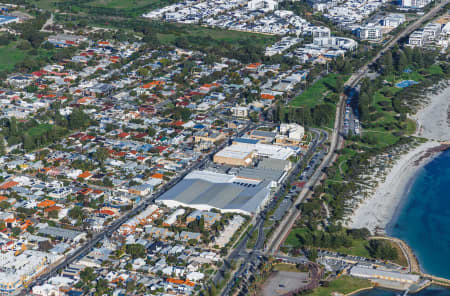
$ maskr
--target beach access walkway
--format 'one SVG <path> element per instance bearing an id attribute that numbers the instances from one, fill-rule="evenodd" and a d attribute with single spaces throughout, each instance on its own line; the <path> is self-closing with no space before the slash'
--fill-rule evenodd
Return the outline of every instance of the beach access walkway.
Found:
<path id="1" fill-rule="evenodd" d="M 397 238 L 385 236 L 372 236 L 374 237 L 370 237 L 370 239 L 379 239 L 388 240 L 394 242 L 399 246 L 403 253 L 407 261 L 408 265 L 408 271 L 414 273 L 421 273 L 419 263 L 417 259 L 409 245 L 402 240 Z"/>
<path id="2" fill-rule="evenodd" d="M 384 236 L 374 236 L 369 239 L 382 239 L 391 241 L 397 243 L 402 251 L 408 263 L 408 269 L 410 273 L 418 274 L 423 277 L 431 279 L 432 283 L 443 286 L 450 287 L 450 279 L 443 278 L 423 273 L 420 269 L 420 266 L 418 261 L 412 250 L 407 243 L 400 239 L 392 237 Z"/>

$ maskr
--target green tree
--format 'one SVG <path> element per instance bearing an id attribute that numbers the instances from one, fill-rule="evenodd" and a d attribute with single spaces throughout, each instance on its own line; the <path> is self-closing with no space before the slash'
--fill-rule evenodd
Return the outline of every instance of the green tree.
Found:
<path id="1" fill-rule="evenodd" d="M 391 74 L 393 71 L 393 60 L 391 51 L 387 51 L 384 56 L 383 59 L 383 60 L 384 73 L 387 75 Z"/>
<path id="2" fill-rule="evenodd" d="M 48 213 L 48 217 L 54 219 L 58 219 L 58 212 L 56 211 L 51 211 L 49 212 Z"/>
<path id="3" fill-rule="evenodd" d="M 96 275 L 93 268 L 91 267 L 86 267 L 85 269 L 80 272 L 80 279 L 86 284 L 90 283 L 91 282 L 96 279 Z"/>
<path id="4" fill-rule="evenodd" d="M 73 219 L 83 219 L 84 215 L 83 210 L 82 208 L 78 206 L 74 206 L 73 208 L 69 210 L 68 215 Z"/>
<path id="5" fill-rule="evenodd" d="M 114 185 L 110 178 L 109 177 L 105 177 L 103 180 L 103 185 L 106 187 L 113 187 Z"/>
<path id="6" fill-rule="evenodd" d="M 21 228 L 17 227 L 13 227 L 15 228 L 12 228 L 12 234 L 14 237 L 18 237 L 22 231 Z"/>
<path id="7" fill-rule="evenodd" d="M 102 148 L 98 148 L 94 154 L 94 158 L 99 162 L 101 166 L 103 166 L 105 162 L 109 155 L 108 149 L 101 147 Z"/>
<path id="8" fill-rule="evenodd" d="M 344 88 L 344 83 L 342 78 L 340 75 L 336 78 L 335 87 L 335 92 L 339 94 L 343 92 Z"/>
<path id="9" fill-rule="evenodd" d="M 0 208 L 4 210 L 9 208 L 11 206 L 10 203 L 6 202 L 8 201 L 3 201 L 1 202 L 0 203 Z"/>
<path id="10" fill-rule="evenodd" d="M 74 108 L 71 113 L 69 117 L 69 125 L 70 129 L 78 129 L 89 126 L 90 125 L 90 121 L 89 117 L 85 114 L 81 108 Z"/>
<path id="11" fill-rule="evenodd" d="M 136 290 L 136 282 L 133 280 L 131 280 L 127 282 L 126 287 L 126 291 L 130 293 Z"/>
<path id="12" fill-rule="evenodd" d="M 107 280 L 101 278 L 97 280 L 96 286 L 95 291 L 96 289 L 95 295 L 101 296 L 109 294 L 108 282 Z"/>
<path id="13" fill-rule="evenodd" d="M 127 244 L 126 247 L 126 253 L 132 256 L 133 259 L 140 258 L 144 258 L 146 254 L 145 248 L 143 245 L 139 244 Z"/>
<path id="14" fill-rule="evenodd" d="M 28 151 L 29 150 L 31 150 L 35 148 L 35 143 L 33 141 L 32 137 L 27 133 L 26 132 L 23 136 L 23 148 Z"/>
<path id="15" fill-rule="evenodd" d="M 8 136 L 17 136 L 18 134 L 17 120 L 13 115 L 9 121 L 9 132 Z"/>
<path id="16" fill-rule="evenodd" d="M 137 71 L 137 73 L 138 75 L 143 77 L 147 77 L 149 73 L 148 69 L 144 68 L 139 68 Z"/>
<path id="17" fill-rule="evenodd" d="M 150 137 L 153 137 L 155 135 L 157 131 L 153 128 L 152 127 L 148 127 L 148 128 L 147 132 Z"/>
<path id="18" fill-rule="evenodd" d="M 254 111 L 250 112 L 249 116 L 252 122 L 257 122 L 258 120 L 258 112 Z"/>
<path id="19" fill-rule="evenodd" d="M 0 155 L 4 155 L 6 152 L 5 143 L 3 134 L 0 134 Z"/>
<path id="20" fill-rule="evenodd" d="M 317 258 L 318 257 L 318 253 L 316 249 L 314 248 L 312 248 L 308 250 L 307 255 L 308 259 L 314 262 Z"/>
<path id="21" fill-rule="evenodd" d="M 408 64 L 408 60 L 404 52 L 402 51 L 400 51 L 398 58 L 397 66 L 397 70 L 400 71 L 401 71 L 405 70 Z"/>

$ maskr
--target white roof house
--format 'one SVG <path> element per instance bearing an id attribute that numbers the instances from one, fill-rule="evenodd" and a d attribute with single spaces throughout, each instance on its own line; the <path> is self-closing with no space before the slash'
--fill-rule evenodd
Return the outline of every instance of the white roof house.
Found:
<path id="1" fill-rule="evenodd" d="M 419 282 L 420 276 L 416 275 L 397 272 L 371 268 L 359 266 L 354 266 L 350 271 L 350 275 L 357 277 L 371 279 L 380 279 L 385 280 L 396 281 L 404 283 L 414 283 Z"/>

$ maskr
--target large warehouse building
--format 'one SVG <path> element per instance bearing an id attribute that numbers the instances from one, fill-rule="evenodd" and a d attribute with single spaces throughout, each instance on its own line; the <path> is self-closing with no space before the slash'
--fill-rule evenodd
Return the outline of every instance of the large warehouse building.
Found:
<path id="1" fill-rule="evenodd" d="M 171 207 L 185 206 L 201 210 L 209 210 L 213 208 L 217 209 L 223 212 L 232 212 L 252 215 L 259 212 L 269 200 L 270 194 L 270 181 L 264 180 L 254 180 L 226 174 L 207 171 L 193 171 L 172 188 L 157 199 L 157 202 L 165 205 Z"/>

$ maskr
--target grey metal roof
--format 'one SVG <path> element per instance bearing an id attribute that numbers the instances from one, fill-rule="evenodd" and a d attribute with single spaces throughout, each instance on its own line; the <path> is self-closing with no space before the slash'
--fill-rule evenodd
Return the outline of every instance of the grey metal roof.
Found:
<path id="1" fill-rule="evenodd" d="M 60 237 L 66 239 L 72 240 L 79 236 L 79 235 L 83 234 L 82 232 L 66 229 L 49 226 L 48 227 L 42 228 L 39 231 L 40 234 L 51 235 L 51 236 Z"/>
<path id="2" fill-rule="evenodd" d="M 289 164 L 289 160 L 285 160 L 268 158 L 263 158 L 258 164 L 257 168 L 269 169 L 280 170 L 284 170 Z"/>
<path id="3" fill-rule="evenodd" d="M 276 133 L 272 132 L 258 130 L 254 130 L 251 134 L 257 136 L 270 138 L 274 138 L 276 135 Z"/>
<path id="4" fill-rule="evenodd" d="M 271 191 L 268 188 L 268 182 L 264 181 L 254 186 L 248 187 L 239 185 L 232 183 L 215 183 L 197 179 L 184 179 L 168 191 L 158 198 L 158 201 L 173 200 L 186 205 L 194 207 L 197 205 L 207 205 L 218 209 L 227 210 L 240 210 L 252 213 L 256 212 L 258 208 Z"/>
<path id="5" fill-rule="evenodd" d="M 239 177 L 253 179 L 263 180 L 274 181 L 278 182 L 281 178 L 283 176 L 284 172 L 283 170 L 279 170 L 266 168 L 246 168 L 242 167 L 244 168 L 239 168 L 238 172 L 235 174 Z"/>

